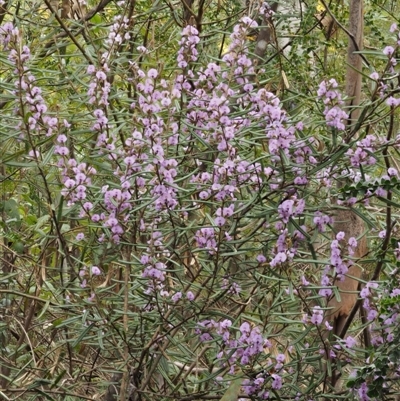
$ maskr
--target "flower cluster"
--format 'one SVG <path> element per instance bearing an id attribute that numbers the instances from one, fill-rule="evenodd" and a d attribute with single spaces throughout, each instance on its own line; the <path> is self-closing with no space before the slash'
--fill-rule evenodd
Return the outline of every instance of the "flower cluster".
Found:
<path id="1" fill-rule="evenodd" d="M 274 268 L 282 265 L 292 260 L 297 251 L 298 241 L 294 241 L 293 243 L 289 242 L 288 239 L 289 233 L 287 229 L 281 229 L 281 231 L 276 242 L 275 247 L 272 253 L 273 257 L 270 262 L 270 266 Z"/>
<path id="2" fill-rule="evenodd" d="M 323 319 L 323 311 L 320 306 L 315 306 L 312 310 L 312 315 L 310 320 L 312 324 L 319 325 L 322 323 Z"/>
<path id="3" fill-rule="evenodd" d="M 317 211 L 314 215 L 313 221 L 316 226 L 317 230 L 322 233 L 323 232 L 325 232 L 326 228 L 327 225 L 333 223 L 333 221 L 332 217 L 329 216 L 320 212 L 321 211 Z"/>
<path id="4" fill-rule="evenodd" d="M 376 149 L 376 137 L 372 135 L 368 135 L 361 140 L 356 142 L 356 150 L 349 149 L 346 154 L 350 159 L 351 165 L 354 167 L 369 165 L 374 165 L 376 162 L 376 157 L 374 157 L 374 153 Z"/>
<path id="5" fill-rule="evenodd" d="M 81 217 L 88 215 L 93 206 L 91 202 L 86 202 L 87 194 L 87 189 L 92 183 L 91 177 L 96 174 L 96 170 L 85 163 L 79 163 L 74 159 L 66 157 L 61 157 L 59 160 L 58 165 L 61 170 L 62 176 L 62 181 L 64 186 L 60 193 L 67 199 L 68 206 L 71 206 L 78 202 L 82 203 Z M 61 134 L 57 140 L 59 143 L 63 144 L 65 135 Z M 69 153 L 67 152 L 61 156 L 65 156 Z"/>
<path id="6" fill-rule="evenodd" d="M 259 121 L 265 121 L 265 130 L 268 141 L 269 152 L 273 155 L 277 156 L 274 160 L 279 160 L 279 154 L 282 150 L 289 157 L 290 150 L 293 146 L 295 141 L 295 134 L 296 128 L 293 126 L 286 127 L 287 119 L 286 112 L 281 108 L 280 101 L 275 95 L 269 92 L 264 89 L 260 89 L 250 97 L 252 106 L 252 110 L 248 114 Z"/>
<path id="7" fill-rule="evenodd" d="M 239 328 L 240 337 L 235 338 L 232 328 L 232 322 L 227 319 L 220 322 L 212 320 L 207 320 L 199 322 L 196 329 L 196 333 L 200 336 L 200 341 L 212 341 L 215 339 L 221 341 L 220 352 L 217 353 L 218 360 L 225 366 L 229 366 L 232 374 L 236 365 L 251 365 L 254 358 L 259 355 L 272 346 L 270 342 L 262 336 L 260 329 L 257 327 L 252 327 L 248 322 L 244 322 Z M 244 392 L 248 395 L 261 397 L 261 399 L 268 399 L 268 392 L 265 388 L 266 384 L 276 390 L 282 389 L 283 384 L 283 380 L 282 376 L 285 358 L 284 354 L 278 354 L 275 358 L 274 362 L 269 359 L 265 368 L 274 370 L 273 374 L 260 373 L 253 379 L 245 379 L 242 384 Z"/>
<path id="8" fill-rule="evenodd" d="M 377 311 L 375 306 L 370 301 L 372 297 L 372 291 L 370 290 L 376 290 L 378 287 L 378 283 L 374 282 L 368 282 L 360 292 L 360 296 L 363 300 L 363 306 L 365 310 L 367 313 L 367 319 L 371 321 L 375 320 L 378 315 L 378 311 Z"/>
<path id="9" fill-rule="evenodd" d="M 88 278 L 101 275 L 101 271 L 99 267 L 97 266 L 92 266 L 89 272 L 88 271 L 86 267 L 83 267 L 79 272 L 79 276 L 82 280 L 80 286 L 82 288 L 86 288 L 88 281 L 87 283 Z M 94 294 L 92 294 L 92 297 L 94 297 Z"/>
<path id="10" fill-rule="evenodd" d="M 197 231 L 195 236 L 196 242 L 198 247 L 209 251 L 210 254 L 213 254 L 217 249 L 217 242 L 215 229 L 212 227 L 203 227 Z"/>
<path id="11" fill-rule="evenodd" d="M 145 294 L 154 294 L 158 293 L 162 296 L 168 296 L 169 292 L 165 288 L 164 283 L 166 279 L 166 265 L 164 260 L 169 254 L 164 245 L 164 238 L 161 232 L 154 229 L 148 242 L 147 243 L 148 246 L 145 253 L 142 254 L 140 261 L 143 268 L 142 273 L 142 278 L 146 279 L 148 285 Z M 175 294 L 174 298 L 172 299 L 174 303 L 179 300 L 180 296 Z"/>
<path id="12" fill-rule="evenodd" d="M 179 43 L 180 47 L 177 58 L 178 66 L 180 68 L 186 68 L 192 62 L 197 61 L 198 52 L 195 46 L 200 42 L 199 34 L 198 30 L 193 26 L 189 24 L 183 29 L 181 34 L 182 38 Z"/>
<path id="13" fill-rule="evenodd" d="M 92 104 L 102 105 L 106 106 L 109 105 L 108 97 L 109 95 L 111 86 L 109 81 L 107 79 L 107 73 L 110 71 L 107 63 L 104 63 L 102 67 L 98 69 L 93 65 L 89 65 L 87 69 L 87 73 L 92 77 L 87 94 L 89 97 L 89 103 Z M 105 125 L 106 122 L 99 122 L 100 126 Z M 98 118 L 102 117 L 102 115 L 96 116 Z M 99 127 L 96 127 L 96 130 L 99 130 Z"/>
<path id="14" fill-rule="evenodd" d="M 246 76 L 248 74 L 254 74 L 254 69 L 252 65 L 252 59 L 248 56 L 246 46 L 246 37 L 250 29 L 254 29 L 258 26 L 257 22 L 248 17 L 243 17 L 238 24 L 234 27 L 233 32 L 230 36 L 230 44 L 227 53 L 222 57 L 227 66 L 232 68 L 234 77 L 236 82 L 244 87 L 247 83 L 248 87 L 247 92 L 253 88 L 249 80 Z M 229 77 L 229 73 L 227 72 L 223 74 L 224 79 Z"/>
<path id="15" fill-rule="evenodd" d="M 322 81 L 319 86 L 317 93 L 319 99 L 323 99 L 325 105 L 324 114 L 327 125 L 335 128 L 339 130 L 345 130 L 345 122 L 349 117 L 347 113 L 343 111 L 342 107 L 344 104 L 340 92 L 336 89 L 338 85 L 335 79 L 330 79 L 328 82 Z"/>
<path id="16" fill-rule="evenodd" d="M 19 123 L 16 130 L 21 131 L 20 140 L 24 137 L 23 131 L 28 132 L 30 136 L 36 136 L 43 133 L 50 137 L 58 128 L 58 118 L 48 115 L 48 108 L 42 96 L 42 89 L 36 85 L 36 78 L 30 71 L 28 64 L 31 58 L 29 46 L 23 45 L 19 30 L 10 22 L 6 22 L 0 29 L 0 42 L 4 49 L 8 51 L 8 61 L 15 67 L 14 72 L 17 78 L 14 84 L 16 89 L 13 92 L 16 98 L 16 113 L 26 117 L 24 123 Z M 33 149 L 31 155 L 37 159 L 40 155 L 39 149 Z"/>
<path id="17" fill-rule="evenodd" d="M 117 45 L 121 44 L 124 40 L 128 40 L 132 37 L 129 32 L 129 19 L 125 16 L 117 15 L 114 19 L 114 23 L 110 26 L 108 37 L 105 41 L 106 44 L 111 47 L 113 45 L 117 44 Z"/>
<path id="18" fill-rule="evenodd" d="M 231 282 L 226 278 L 224 278 L 222 284 L 221 289 L 226 290 L 227 290 L 229 294 L 236 295 L 240 294 L 241 288 L 236 282 Z"/>
<path id="19" fill-rule="evenodd" d="M 284 223 L 288 223 L 291 217 L 300 215 L 304 212 L 305 204 L 305 200 L 303 199 L 298 199 L 297 196 L 293 196 L 288 199 L 284 200 L 278 207 L 278 213 L 281 219 Z"/>
<path id="20" fill-rule="evenodd" d="M 273 16 L 274 15 L 274 11 L 272 10 L 270 5 L 266 2 L 263 2 L 261 6 L 259 12 L 260 10 L 260 15 L 264 16 L 267 19 Z"/>

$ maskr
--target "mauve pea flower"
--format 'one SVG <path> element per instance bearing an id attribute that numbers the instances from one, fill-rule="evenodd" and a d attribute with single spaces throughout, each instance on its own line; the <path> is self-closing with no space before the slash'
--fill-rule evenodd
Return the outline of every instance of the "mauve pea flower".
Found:
<path id="1" fill-rule="evenodd" d="M 244 324 L 243 322 L 239 329 L 242 334 L 245 335 L 251 334 L 250 333 L 251 329 L 250 328 L 250 324 L 248 322 L 244 322 Z"/>
<path id="2" fill-rule="evenodd" d="M 257 254 L 256 260 L 260 263 L 265 263 L 266 261 L 266 257 L 264 255 L 260 254 L 258 256 Z"/>
<path id="3" fill-rule="evenodd" d="M 399 99 L 397 99 L 392 96 L 391 95 L 388 99 L 387 97 L 386 104 L 391 107 L 395 107 L 398 106 L 399 102 Z"/>
<path id="4" fill-rule="evenodd" d="M 343 240 L 345 236 L 345 233 L 341 231 L 342 232 L 337 233 L 336 238 L 338 241 Z"/>
<path id="5" fill-rule="evenodd" d="M 140 52 L 143 53 L 147 53 L 148 51 L 146 47 L 142 46 L 138 46 L 136 49 Z"/>
<path id="6" fill-rule="evenodd" d="M 386 196 L 386 190 L 382 189 L 384 188 L 378 187 L 375 191 L 375 195 L 379 197 L 383 197 Z"/>
<path id="7" fill-rule="evenodd" d="M 193 301 L 195 297 L 193 293 L 190 291 L 188 292 L 187 292 L 186 296 L 189 301 Z"/>
<path id="8" fill-rule="evenodd" d="M 322 323 L 323 319 L 323 310 L 318 306 L 317 306 L 313 308 L 313 314 L 311 318 L 311 323 L 318 325 Z"/>
<path id="9" fill-rule="evenodd" d="M 364 381 L 358 390 L 359 400 L 362 401 L 369 401 L 370 399 L 370 398 L 367 393 L 368 393 L 368 386 Z"/>
<path id="10" fill-rule="evenodd" d="M 57 137 L 57 141 L 60 143 L 64 143 L 68 140 L 67 139 L 66 135 L 62 134 L 61 134 Z"/>
<path id="11" fill-rule="evenodd" d="M 273 378 L 272 387 L 274 389 L 278 390 L 282 388 L 282 379 L 279 375 L 275 374 L 272 374 L 271 377 Z"/>
<path id="12" fill-rule="evenodd" d="M 213 339 L 211 335 L 208 333 L 204 333 L 200 335 L 200 341 L 202 342 L 211 341 Z"/>
<path id="13" fill-rule="evenodd" d="M 105 81 L 107 77 L 106 78 L 106 74 L 102 71 L 97 71 L 96 74 L 96 78 L 100 81 Z"/>
<path id="14" fill-rule="evenodd" d="M 153 68 L 149 70 L 147 74 L 148 77 L 153 79 L 157 77 L 158 75 L 158 71 L 155 69 Z"/>
<path id="15" fill-rule="evenodd" d="M 352 338 L 354 337 L 348 336 L 346 339 L 346 347 L 349 348 L 353 348 L 357 343 L 356 339 Z"/>
<path id="16" fill-rule="evenodd" d="M 372 309 L 368 311 L 367 318 L 369 321 L 373 321 L 374 320 L 378 317 L 378 312 L 374 309 Z"/>
<path id="17" fill-rule="evenodd" d="M 225 218 L 221 217 L 216 217 L 215 220 L 215 224 L 220 227 L 224 225 L 226 221 Z"/>
<path id="18" fill-rule="evenodd" d="M 97 276 L 101 274 L 101 270 L 96 266 L 92 266 L 92 269 L 91 270 L 93 275 Z"/>
<path id="19" fill-rule="evenodd" d="M 178 292 L 174 294 L 171 298 L 172 301 L 175 302 L 176 302 L 182 298 L 182 293 L 180 292 Z"/>
<path id="20" fill-rule="evenodd" d="M 391 46 L 386 46 L 383 51 L 383 54 L 387 56 L 392 56 L 394 52 L 394 48 Z"/>
<path id="21" fill-rule="evenodd" d="M 67 147 L 56 145 L 55 148 L 54 153 L 57 154 L 62 155 L 60 156 L 65 156 L 69 154 L 69 149 Z"/>
<path id="22" fill-rule="evenodd" d="M 351 237 L 348 241 L 349 246 L 354 247 L 358 246 L 357 245 L 357 240 L 353 237 Z"/>
<path id="23" fill-rule="evenodd" d="M 79 241 L 83 240 L 85 236 L 84 233 L 78 233 L 76 236 L 76 240 Z"/>
<path id="24" fill-rule="evenodd" d="M 88 211 L 92 209 L 93 208 L 93 204 L 90 202 L 85 202 L 83 205 L 83 209 L 86 211 Z"/>
<path id="25" fill-rule="evenodd" d="M 87 68 L 87 72 L 88 74 L 92 74 L 95 73 L 96 70 L 94 65 L 89 65 Z"/>
<path id="26" fill-rule="evenodd" d="M 271 267 L 275 267 L 279 264 L 281 264 L 285 262 L 287 260 L 288 256 L 286 252 L 278 252 L 272 260 L 271 259 L 270 265 Z"/>
<path id="27" fill-rule="evenodd" d="M 91 219 L 92 219 L 93 222 L 99 222 L 101 218 L 100 217 L 98 214 L 94 214 Z"/>

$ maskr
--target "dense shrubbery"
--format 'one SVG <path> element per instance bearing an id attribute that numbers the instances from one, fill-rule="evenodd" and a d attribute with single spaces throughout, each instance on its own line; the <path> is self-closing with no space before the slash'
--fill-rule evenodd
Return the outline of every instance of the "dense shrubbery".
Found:
<path id="1" fill-rule="evenodd" d="M 60 73 L 39 58 L 40 45 L 32 56 L 31 41 L 22 20 L 4 22 L 0 29 L 2 49 L 1 58 L 4 99 L 1 128 L 3 268 L 1 279 L 1 392 L 8 399 L 104 399 L 118 393 L 118 399 L 146 400 L 245 399 L 285 399 L 306 400 L 339 396 L 345 399 L 384 399 L 397 391 L 399 330 L 398 325 L 398 276 L 399 244 L 395 241 L 399 170 L 396 161 L 400 139 L 396 134 L 395 120 L 399 103 L 396 66 L 399 30 L 392 26 L 393 43 L 370 55 L 388 64 L 364 79 L 373 89 L 368 98 L 365 93 L 358 120 L 349 125 L 349 113 L 336 79 L 320 77 L 315 93 L 284 101 L 295 106 L 296 113 L 288 114 L 276 94 L 267 90 L 266 72 L 254 63 L 250 35 L 259 27 L 254 19 L 244 16 L 234 28 L 221 60 L 199 53 L 203 41 L 194 25 L 182 29 L 176 66 L 155 65 L 150 49 L 140 46 L 128 55 L 125 45 L 131 45 L 133 25 L 127 16 L 116 16 L 97 56 L 89 45 L 85 53 L 58 57 Z M 330 322 L 323 319 L 328 300 L 340 296 L 333 285 L 354 263 L 364 267 L 361 296 L 365 320 L 350 319 L 349 335 L 342 339 L 329 334 Z M 332 230 L 332 210 L 350 208 L 365 221 L 370 251 L 361 259 L 353 257 L 359 239 Z M 343 376 L 339 387 L 331 387 L 330 377 L 335 370 Z M 360 341 L 363 330 L 371 335 L 371 345 L 365 349 Z M 57 79 L 62 79 L 61 90 L 57 92 Z"/>

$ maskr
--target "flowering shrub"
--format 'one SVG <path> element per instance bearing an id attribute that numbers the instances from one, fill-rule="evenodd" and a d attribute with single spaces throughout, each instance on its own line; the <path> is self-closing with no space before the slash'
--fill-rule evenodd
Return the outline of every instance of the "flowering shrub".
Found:
<path id="1" fill-rule="evenodd" d="M 188 25 L 182 29 L 175 66 L 169 70 L 151 63 L 152 49 L 141 46 L 127 58 L 125 46 L 132 38 L 130 19 L 118 15 L 109 27 L 103 50 L 96 59 L 90 52 L 80 59 L 72 86 L 76 96 L 67 96 L 55 107 L 50 88 L 43 84 L 45 69 L 36 71 L 28 36 L 16 23 L 6 22 L 0 27 L 1 59 L 4 74 L 12 82 L 0 134 L 12 144 L 4 157 L 4 181 L 18 175 L 23 190 L 4 190 L 2 230 L 12 249 L 5 251 L 1 291 L 6 322 L 24 319 L 13 328 L 2 327 L 0 333 L 7 343 L 0 355 L 4 364 L 2 388 L 22 396 L 46 393 L 54 399 L 109 396 L 112 386 L 123 399 L 172 399 L 176 400 L 221 398 L 235 387 L 235 399 L 284 399 L 307 400 L 331 396 L 336 392 L 348 399 L 382 399 L 397 391 L 398 359 L 398 279 L 392 266 L 398 264 L 400 244 L 393 242 L 398 173 L 392 157 L 398 151 L 400 137 L 395 136 L 393 121 L 399 104 L 394 87 L 397 44 L 385 47 L 380 56 L 389 58 L 386 66 L 370 78 L 377 86 L 370 98 L 365 97 L 359 120 L 352 126 L 347 123 L 349 114 L 337 80 L 324 78 L 297 115 L 288 113 L 278 95 L 267 89 L 262 81 L 263 72 L 253 60 L 249 35 L 259 28 L 255 18 L 242 17 L 231 33 L 225 54 L 218 60 L 201 53 L 202 37 L 196 27 Z M 332 322 L 326 319 L 328 300 L 339 296 L 333 283 L 344 278 L 354 263 L 366 267 L 360 296 L 367 319 L 362 322 L 354 321 L 346 338 L 329 336 Z M 359 238 L 347 238 L 343 232 L 332 233 L 332 209 L 351 207 L 365 221 L 371 250 L 361 261 L 353 257 Z M 341 376 L 346 386 L 338 390 L 329 384 L 332 371 Z M 363 350 L 359 337 L 362 330 L 372 336 L 370 347 Z M 113 372 L 122 372 L 122 379 L 108 388 Z M 273 15 L 265 3 L 259 12 Z M 18 243 L 26 244 L 22 252 L 12 247 Z"/>

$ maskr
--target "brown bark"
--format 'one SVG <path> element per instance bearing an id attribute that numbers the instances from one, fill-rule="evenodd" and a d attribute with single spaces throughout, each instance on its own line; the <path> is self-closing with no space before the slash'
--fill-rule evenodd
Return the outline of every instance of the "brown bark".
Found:
<path id="1" fill-rule="evenodd" d="M 333 321 L 333 334 L 340 336 L 345 323 L 352 309 L 357 301 L 358 295 L 358 280 L 362 275 L 362 270 L 359 266 L 356 261 L 354 265 L 350 267 L 348 272 L 343 281 L 337 279 L 334 283 L 338 288 L 340 295 L 340 301 L 333 297 L 330 301 L 328 306 L 331 308 L 328 313 L 327 320 Z M 366 255 L 368 251 L 367 246 L 367 241 L 365 235 L 365 226 L 363 221 L 351 210 L 338 210 L 334 216 L 334 224 L 333 226 L 335 233 L 344 232 L 346 240 L 353 237 L 359 240 L 353 256 L 356 260 L 360 259 Z"/>
<path id="2" fill-rule="evenodd" d="M 367 242 L 365 235 L 366 230 L 364 221 L 350 209 L 341 209 L 335 213 L 333 226 L 335 235 L 339 232 L 344 232 L 346 240 L 353 237 L 359 240 L 353 256 L 356 260 L 354 265 L 350 267 L 348 272 L 343 281 L 339 280 L 335 280 L 334 285 L 336 285 L 340 294 L 340 302 L 334 296 L 330 301 L 328 305 L 331 309 L 328 313 L 327 320 L 333 320 L 333 333 L 338 336 L 343 338 L 347 332 L 343 328 L 349 326 L 347 319 L 351 319 L 355 316 L 351 312 L 356 304 L 358 297 L 359 280 L 362 275 L 362 270 L 357 264 L 359 259 L 363 258 L 368 253 Z M 349 41 L 347 55 L 346 86 L 346 96 L 349 98 L 347 103 L 349 118 L 347 122 L 347 127 L 349 127 L 357 121 L 359 115 L 359 111 L 358 107 L 360 103 L 362 77 L 360 73 L 362 69 L 362 59 L 360 55 L 355 52 L 362 50 L 363 38 L 363 0 L 350 0 L 349 25 Z M 331 383 L 334 388 L 340 376 L 336 370 L 332 371 Z M 339 180 L 339 187 L 342 183 Z"/>
<path id="3" fill-rule="evenodd" d="M 360 55 L 355 52 L 361 51 L 363 47 L 363 0 L 351 0 L 350 5 L 349 19 L 350 17 L 349 32 L 353 35 L 353 40 L 350 36 L 348 45 L 347 58 L 346 85 L 346 94 L 349 99 L 348 104 L 350 112 L 349 124 L 356 121 L 359 115 L 359 111 L 358 107 L 360 103 L 362 77 L 360 73 L 362 69 L 362 59 Z"/>
<path id="4" fill-rule="evenodd" d="M 363 0 L 351 0 L 350 5 L 350 10 L 349 33 L 353 36 L 349 40 L 347 55 L 346 88 L 346 95 L 349 99 L 347 104 L 349 112 L 349 119 L 347 123 L 348 127 L 352 125 L 356 120 L 359 114 L 358 107 L 360 103 L 361 93 L 361 80 L 362 58 L 356 52 L 362 49 L 363 35 Z M 334 284 L 338 287 L 342 301 L 338 302 L 335 297 L 329 302 L 329 306 L 333 308 L 328 317 L 334 321 L 334 333 L 339 336 L 345 323 L 345 322 L 357 300 L 358 294 L 357 292 L 358 282 L 357 278 L 361 278 L 362 271 L 360 267 L 353 265 L 348 274 L 343 281 L 336 280 Z M 362 258 L 367 252 L 367 244 L 365 236 L 365 225 L 361 218 L 350 209 L 338 211 L 334 217 L 334 229 L 335 233 L 343 231 L 347 240 L 351 237 L 358 239 L 358 245 L 355 251 L 355 258 Z"/>

